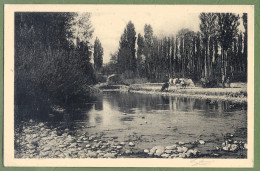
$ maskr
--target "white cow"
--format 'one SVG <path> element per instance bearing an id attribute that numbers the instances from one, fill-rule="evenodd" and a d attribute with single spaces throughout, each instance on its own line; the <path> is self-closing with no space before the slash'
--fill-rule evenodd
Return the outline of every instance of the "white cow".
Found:
<path id="1" fill-rule="evenodd" d="M 187 87 L 185 86 L 191 87 L 195 87 L 195 86 L 192 80 L 191 79 L 179 78 L 174 78 L 176 79 L 170 78 L 169 81 L 169 86 L 173 86 L 178 87 L 176 86 Z"/>
<path id="2" fill-rule="evenodd" d="M 172 87 L 170 86 L 175 86 L 180 83 L 180 82 L 179 78 L 173 78 L 175 79 L 171 78 L 169 80 L 169 86 Z"/>

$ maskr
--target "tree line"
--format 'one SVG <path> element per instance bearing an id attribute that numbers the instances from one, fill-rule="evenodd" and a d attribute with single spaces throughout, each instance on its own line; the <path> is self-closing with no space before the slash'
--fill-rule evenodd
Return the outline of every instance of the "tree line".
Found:
<path id="1" fill-rule="evenodd" d="M 153 34 L 153 30 L 151 25 L 145 23 L 144 30 L 144 35 L 138 34 L 137 37 L 134 25 L 131 21 L 128 22 L 120 39 L 118 51 L 111 55 L 111 62 L 104 67 L 104 73 L 117 73 L 122 74 L 127 78 L 146 78 L 150 81 L 155 82 L 165 81 L 170 77 L 181 77 L 190 78 L 196 81 L 204 78 L 215 84 L 221 82 L 229 77 L 233 81 L 247 81 L 247 15 L 245 12 L 242 16 L 232 13 L 202 13 L 199 15 L 200 21 L 200 31 L 196 32 L 188 29 L 182 29 L 174 36 L 169 36 L 159 37 Z M 239 30 L 240 18 L 243 20 L 244 32 Z"/>
<path id="2" fill-rule="evenodd" d="M 29 103 L 33 105 L 32 102 L 42 100 L 46 101 L 50 100 L 62 103 L 66 103 L 75 99 L 74 97 L 86 94 L 88 85 L 95 84 L 95 72 L 91 63 L 92 46 L 89 42 L 94 31 L 90 22 L 90 13 L 84 13 L 79 15 L 78 13 L 41 13 L 27 12 L 25 13 L 19 12 L 15 14 L 15 97 L 15 103 L 20 104 Z M 97 67 L 101 65 L 98 63 Z M 24 100 L 28 98 L 30 100 Z"/>

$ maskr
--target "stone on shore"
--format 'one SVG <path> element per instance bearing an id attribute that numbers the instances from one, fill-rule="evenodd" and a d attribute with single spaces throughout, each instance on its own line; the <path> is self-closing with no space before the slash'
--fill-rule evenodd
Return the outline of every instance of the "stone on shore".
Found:
<path id="1" fill-rule="evenodd" d="M 164 147 L 162 148 L 158 148 L 155 153 L 154 155 L 157 156 L 161 156 L 164 152 Z"/>
<path id="2" fill-rule="evenodd" d="M 126 149 L 125 154 L 130 155 L 128 154 L 132 154 L 132 151 L 131 150 L 127 150 Z"/>
<path id="3" fill-rule="evenodd" d="M 169 154 L 164 153 L 165 154 L 160 155 L 162 156 L 160 157 L 167 158 L 171 155 Z"/>
<path id="4" fill-rule="evenodd" d="M 238 149 L 238 145 L 236 144 L 232 144 L 230 148 L 230 151 L 234 152 L 235 151 Z"/>
<path id="5" fill-rule="evenodd" d="M 144 149 L 144 153 L 149 153 L 149 150 L 148 149 Z"/>
<path id="6" fill-rule="evenodd" d="M 206 144 L 205 143 L 205 141 L 203 140 L 199 140 L 199 143 L 202 145 Z"/>
<path id="7" fill-rule="evenodd" d="M 169 150 L 174 150 L 178 147 L 176 145 L 172 145 L 170 146 L 166 146 L 166 148 L 164 149 Z"/>
<path id="8" fill-rule="evenodd" d="M 104 155 L 104 158 L 115 158 L 116 156 L 116 154 L 114 153 L 108 153 Z"/>
<path id="9" fill-rule="evenodd" d="M 96 158 L 97 157 L 97 153 L 92 151 L 88 151 L 87 156 L 91 158 Z"/>
<path id="10" fill-rule="evenodd" d="M 129 146 L 132 147 L 136 146 L 135 145 L 133 142 L 129 142 Z"/>

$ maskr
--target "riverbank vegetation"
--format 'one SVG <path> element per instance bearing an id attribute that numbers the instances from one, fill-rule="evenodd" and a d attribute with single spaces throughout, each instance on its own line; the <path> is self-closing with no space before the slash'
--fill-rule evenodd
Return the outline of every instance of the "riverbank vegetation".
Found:
<path id="1" fill-rule="evenodd" d="M 25 104 L 27 103 L 35 105 L 40 102 L 45 102 L 52 101 L 49 103 L 64 104 L 69 103 L 77 97 L 90 94 L 92 90 L 89 86 L 96 83 L 95 72 L 91 63 L 92 47 L 89 42 L 92 37 L 93 29 L 90 22 L 90 13 L 32 13 L 34 12 L 22 13 L 15 13 L 15 104 Z M 101 49 L 101 44 L 97 42 L 99 49 Z M 97 60 L 99 64 L 100 55 L 98 55 Z M 99 68 L 100 64 L 95 66 Z"/>

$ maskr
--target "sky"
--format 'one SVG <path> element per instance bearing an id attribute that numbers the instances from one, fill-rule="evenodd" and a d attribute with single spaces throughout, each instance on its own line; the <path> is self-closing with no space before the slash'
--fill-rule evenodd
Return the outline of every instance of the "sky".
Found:
<path id="1" fill-rule="evenodd" d="M 160 11 L 160 13 L 154 12 L 136 12 L 132 13 L 126 12 L 104 12 L 106 13 L 93 12 L 91 15 L 91 22 L 93 26 L 94 30 L 92 41 L 94 42 L 97 36 L 101 43 L 104 50 L 103 62 L 106 63 L 110 61 L 110 54 L 115 52 L 118 50 L 120 38 L 128 22 L 131 20 L 135 26 L 136 38 L 139 32 L 142 35 L 144 35 L 144 24 L 150 24 L 153 29 L 154 35 L 159 36 L 175 35 L 179 30 L 183 28 L 187 28 L 194 31 L 199 31 L 199 13 L 188 13 L 184 11 L 180 13 L 174 13 L 168 10 Z"/>
<path id="2" fill-rule="evenodd" d="M 199 15 L 202 12 L 233 12 L 238 14 L 242 17 L 243 8 L 236 8 L 228 6 L 221 6 L 221 8 L 214 6 L 198 6 L 194 8 L 194 6 L 152 6 L 144 6 L 138 5 L 132 6 L 127 6 L 94 6 L 88 9 L 91 14 L 91 22 L 93 26 L 94 30 L 93 36 L 91 41 L 94 45 L 95 38 L 98 37 L 101 43 L 104 50 L 103 63 L 108 63 L 110 60 L 110 54 L 115 52 L 118 50 L 120 38 L 128 22 L 131 20 L 135 27 L 136 38 L 139 32 L 144 36 L 144 25 L 149 23 L 152 27 L 154 36 L 160 37 L 161 36 L 175 36 L 180 29 L 186 28 L 196 32 L 199 31 L 199 26 L 200 22 Z M 243 31 L 242 19 L 240 22 L 240 30 Z"/>

